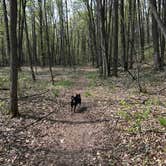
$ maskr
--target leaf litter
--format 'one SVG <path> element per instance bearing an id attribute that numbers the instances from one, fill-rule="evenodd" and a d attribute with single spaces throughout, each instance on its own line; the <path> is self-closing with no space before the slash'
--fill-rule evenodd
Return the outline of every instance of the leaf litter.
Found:
<path id="1" fill-rule="evenodd" d="M 166 117 L 166 102 L 164 90 L 160 93 L 153 93 L 163 88 L 165 82 L 153 85 L 148 89 L 153 94 L 144 94 L 138 93 L 136 87 L 128 85 L 129 79 L 123 73 L 117 78 L 111 78 L 107 80 L 103 80 L 96 75 L 96 70 L 89 68 L 82 68 L 72 72 L 68 69 L 54 68 L 56 80 L 60 86 L 52 86 L 49 82 L 49 77 L 46 77 L 48 71 L 44 71 L 44 79 L 43 81 L 42 69 L 38 75 L 38 81 L 33 84 L 29 77 L 29 84 L 25 86 L 20 85 L 23 89 L 20 88 L 20 95 L 25 95 L 30 96 L 36 94 L 41 94 L 32 97 L 28 97 L 24 100 L 19 100 L 19 109 L 22 116 L 18 119 L 11 119 L 1 111 L 0 122 L 0 165 L 91 165 L 166 165 L 166 128 L 160 124 L 159 119 Z M 75 93 L 81 93 L 83 102 L 81 107 L 86 107 L 84 111 L 72 113 L 70 109 L 70 96 Z M 2 91 L 2 97 L 8 97 L 8 93 Z M 58 93 L 53 93 L 54 89 L 58 89 Z M 6 107 L 7 110 L 8 101 L 5 101 Z M 49 90 L 45 93 L 42 93 L 44 90 Z M 69 80 L 64 83 L 65 79 Z M 24 79 L 21 83 L 24 84 Z M 26 72 L 26 68 L 23 70 Z"/>

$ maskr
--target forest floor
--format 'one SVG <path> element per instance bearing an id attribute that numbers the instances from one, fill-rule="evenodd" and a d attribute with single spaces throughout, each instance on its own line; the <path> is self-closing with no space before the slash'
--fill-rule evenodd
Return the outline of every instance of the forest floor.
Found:
<path id="1" fill-rule="evenodd" d="M 9 102 L 9 91 L 3 88 L 9 88 L 9 69 L 6 68 L 0 69 L 0 159 L 0 166 L 5 166 L 14 165 L 18 166 L 22 165 L 35 166 L 52 166 L 50 165 L 65 166 L 99 165 L 103 166 L 122 165 L 149 165 L 162 166 L 166 165 L 166 76 L 164 72 L 155 72 L 148 68 L 141 72 L 141 84 L 146 89 L 146 93 L 138 93 L 137 82 L 132 80 L 128 73 L 120 72 L 118 78 L 112 77 L 106 80 L 100 78 L 97 73 L 97 70 L 89 67 L 74 69 L 54 68 L 55 84 L 51 84 L 48 70 L 39 68 L 36 77 L 38 81 L 32 82 L 29 68 L 23 68 L 23 71 L 19 73 L 19 89 L 18 93 L 19 97 L 19 109 L 21 117 L 17 119 L 12 119 L 7 115 Z M 71 112 L 70 104 L 71 94 L 80 93 L 82 98 L 82 105 L 78 108 L 76 113 Z"/>

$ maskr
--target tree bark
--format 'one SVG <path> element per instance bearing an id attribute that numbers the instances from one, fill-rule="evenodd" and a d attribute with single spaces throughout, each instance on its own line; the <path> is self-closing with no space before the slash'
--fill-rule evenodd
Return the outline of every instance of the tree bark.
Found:
<path id="1" fill-rule="evenodd" d="M 159 46 L 159 35 L 158 31 L 157 22 L 154 16 L 154 14 L 152 14 L 152 32 L 153 40 L 154 54 L 154 65 L 156 70 L 158 70 L 160 66 L 160 61 Z M 157 9 L 156 0 L 153 0 L 152 4 L 155 10 L 157 11 Z M 152 2 L 150 1 L 149 1 L 150 3 Z"/>
<path id="2" fill-rule="evenodd" d="M 29 56 L 29 60 L 31 72 L 33 81 L 37 80 L 36 79 L 33 67 L 33 63 L 31 51 L 30 40 L 29 39 L 28 30 L 26 16 L 25 19 L 25 31 L 27 42 L 27 47 Z"/>
<path id="3" fill-rule="evenodd" d="M 18 74 L 17 65 L 17 31 L 16 33 L 17 25 L 17 0 L 11 0 L 9 1 L 10 9 L 10 40 L 11 50 L 11 54 L 10 59 L 11 57 L 10 66 L 11 70 L 10 75 L 11 82 L 10 91 L 10 110 L 13 118 L 19 115 L 18 106 L 17 88 Z"/>
<path id="4" fill-rule="evenodd" d="M 39 10 L 39 20 L 40 28 L 39 26 L 40 31 L 39 29 L 40 33 L 40 47 L 41 61 L 43 68 L 45 65 L 45 56 L 43 46 L 44 46 L 43 43 L 43 18 L 42 5 L 42 3 L 43 5 L 42 0 L 38 0 Z"/>
<path id="5" fill-rule="evenodd" d="M 120 8 L 121 18 L 121 38 L 122 52 L 123 63 L 124 71 L 127 71 L 128 69 L 128 64 L 126 56 L 126 41 L 125 30 L 124 15 L 124 0 L 121 0 Z"/>
<path id="6" fill-rule="evenodd" d="M 114 46 L 113 53 L 113 75 L 117 77 L 118 75 L 118 0 L 114 0 L 114 34 L 113 38 L 114 42 L 113 41 Z"/>
<path id="7" fill-rule="evenodd" d="M 7 55 L 9 59 L 10 56 L 10 43 L 9 30 L 8 20 L 7 11 L 6 4 L 5 0 L 2 0 L 3 8 L 4 19 L 5 25 L 6 36 L 7 46 Z"/>
<path id="8" fill-rule="evenodd" d="M 47 12 L 46 7 L 46 0 L 44 0 L 45 15 L 46 29 L 46 33 L 47 47 L 48 54 L 49 66 L 49 72 L 50 70 L 52 84 L 54 84 L 54 79 L 52 69 L 52 62 L 50 48 L 49 34 L 48 27 L 47 15 L 46 10 Z"/>

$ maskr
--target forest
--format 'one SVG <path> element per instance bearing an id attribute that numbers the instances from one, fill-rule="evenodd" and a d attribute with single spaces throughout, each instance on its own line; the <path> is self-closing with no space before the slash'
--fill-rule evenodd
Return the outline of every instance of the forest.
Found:
<path id="1" fill-rule="evenodd" d="M 135 166 L 166 166 L 166 0 L 0 0 L 0 7 L 0 165 L 5 166 L 93 166 Z"/>

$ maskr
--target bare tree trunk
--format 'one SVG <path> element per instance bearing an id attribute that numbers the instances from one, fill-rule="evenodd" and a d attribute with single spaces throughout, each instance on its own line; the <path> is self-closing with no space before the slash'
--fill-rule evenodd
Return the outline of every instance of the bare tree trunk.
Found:
<path id="1" fill-rule="evenodd" d="M 26 16 L 25 19 L 25 30 L 27 42 L 27 47 L 29 56 L 29 60 L 31 72 L 33 81 L 37 80 L 36 79 L 33 67 L 33 61 L 31 51 L 30 40 L 29 39 L 28 30 Z"/>
<path id="2" fill-rule="evenodd" d="M 67 0 L 65 0 L 66 10 L 66 42 L 67 46 L 68 50 L 67 48 L 68 56 L 68 63 L 70 66 L 71 67 L 72 66 L 71 55 L 71 47 L 70 49 L 71 45 L 70 47 L 70 41 L 69 28 L 68 15 L 68 7 Z"/>
<path id="3" fill-rule="evenodd" d="M 155 69 L 159 69 L 160 63 L 159 65 L 160 61 L 159 46 L 159 36 L 157 22 L 153 14 L 152 17 L 152 32 L 153 40 L 154 54 L 154 63 Z M 156 0 L 153 0 L 152 3 L 152 4 L 155 8 L 157 10 Z M 149 2 L 151 2 L 150 0 Z"/>
<path id="4" fill-rule="evenodd" d="M 144 61 L 145 58 L 144 53 L 144 20 L 142 16 L 143 15 L 141 9 L 140 11 L 141 5 L 140 4 L 140 0 L 137 0 L 138 5 L 138 9 L 137 12 L 138 10 L 138 15 L 139 29 L 139 36 L 140 40 L 141 52 L 141 61 Z"/>
<path id="5" fill-rule="evenodd" d="M 10 77 L 11 81 L 10 92 L 10 110 L 13 118 L 14 117 L 19 116 L 18 105 L 17 88 L 18 74 L 17 65 L 17 31 L 16 33 L 17 25 L 17 0 L 11 0 L 9 1 L 10 9 L 10 32 L 11 36 L 10 37 L 11 55 L 10 67 L 11 67 Z"/>
<path id="6" fill-rule="evenodd" d="M 23 53 L 22 47 L 23 49 L 23 34 L 25 19 L 25 12 L 26 4 L 26 0 L 20 0 L 20 9 L 21 10 L 22 7 L 22 17 L 21 15 L 21 11 L 20 11 L 19 20 L 19 25 L 20 23 L 19 27 L 18 40 L 18 68 L 21 69 L 21 66 L 24 62 Z"/>
<path id="7" fill-rule="evenodd" d="M 8 19 L 7 12 L 6 4 L 5 0 L 2 0 L 3 8 L 4 19 L 5 25 L 6 34 L 7 48 L 7 56 L 9 60 L 10 54 L 10 44 L 9 31 Z"/>
<path id="8" fill-rule="evenodd" d="M 52 84 L 54 84 L 54 79 L 52 69 L 52 62 L 50 48 L 49 35 L 48 26 L 47 15 L 46 11 L 47 13 L 46 6 L 46 0 L 44 0 L 45 15 L 46 29 L 46 33 L 47 47 L 48 52 L 49 64 L 49 69 L 50 71 Z"/>
<path id="9" fill-rule="evenodd" d="M 33 54 L 33 59 L 32 57 L 35 67 L 36 72 L 37 70 L 37 66 L 38 62 L 36 61 L 38 61 L 37 56 L 37 39 L 36 30 L 36 26 L 35 13 L 33 8 L 32 10 L 32 39 L 33 43 L 32 41 L 33 45 L 32 48 L 33 52 L 32 50 Z"/>
<path id="10" fill-rule="evenodd" d="M 127 33 L 126 38 L 127 39 L 126 46 L 126 53 L 127 51 L 126 58 L 127 63 L 130 59 L 129 68 L 131 69 L 133 66 L 133 62 L 132 64 L 133 59 L 133 55 L 131 54 L 129 53 L 131 53 L 130 49 L 132 49 L 131 42 L 130 44 L 131 36 L 131 28 L 132 18 L 131 20 L 132 16 L 132 2 L 134 1 L 130 0 L 129 0 L 128 4 L 129 2 L 129 8 L 127 12 L 128 13 L 127 26 L 126 35 Z M 125 24 L 125 20 L 123 20 L 124 22 Z"/>
<path id="11" fill-rule="evenodd" d="M 113 59 L 113 74 L 114 76 L 118 76 L 118 0 L 114 0 L 114 35 L 113 39 L 114 39 L 113 45 L 114 43 L 113 56 L 114 56 Z"/>
<path id="12" fill-rule="evenodd" d="M 39 19 L 40 29 L 39 27 L 40 31 L 40 52 L 42 59 L 41 61 L 42 63 L 43 68 L 45 65 L 45 56 L 43 46 L 44 46 L 43 43 L 43 18 L 42 5 L 42 3 L 43 5 L 42 0 L 38 0 L 39 10 Z"/>
<path id="13" fill-rule="evenodd" d="M 121 18 L 121 38 L 122 52 L 123 63 L 124 71 L 127 71 L 128 69 L 128 64 L 126 56 L 126 42 L 125 29 L 124 14 L 124 0 L 121 0 L 120 8 Z"/>
<path id="14" fill-rule="evenodd" d="M 161 68 L 163 71 L 164 67 L 164 57 L 165 45 L 166 41 L 165 43 L 166 39 L 165 40 L 164 35 L 162 35 L 161 38 Z M 162 7 L 163 13 L 163 19 L 164 25 L 166 28 L 166 6 L 165 8 L 166 4 L 166 1 L 163 0 L 163 9 Z"/>
<path id="15" fill-rule="evenodd" d="M 135 24 L 136 20 L 135 22 L 136 18 L 136 1 L 133 1 L 132 8 L 132 15 L 131 30 L 131 41 L 134 46 L 135 40 L 135 31 L 134 33 L 135 29 Z M 129 68 L 132 69 L 133 68 L 134 60 L 134 56 L 133 58 L 134 54 L 134 49 L 132 45 L 131 44 L 130 53 L 130 64 Z"/>

